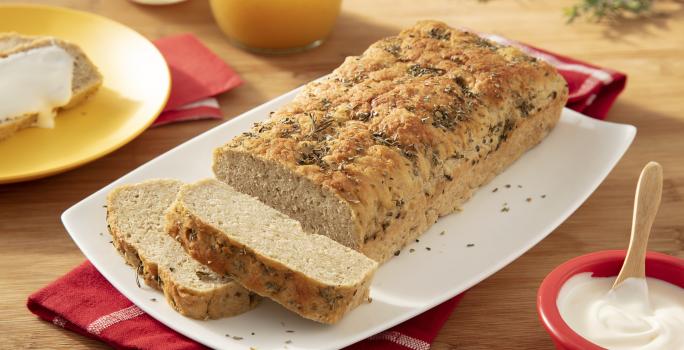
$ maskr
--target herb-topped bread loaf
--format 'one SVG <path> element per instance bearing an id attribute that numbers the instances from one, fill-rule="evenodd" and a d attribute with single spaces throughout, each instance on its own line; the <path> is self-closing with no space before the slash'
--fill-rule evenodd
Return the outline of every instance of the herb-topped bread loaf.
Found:
<path id="1" fill-rule="evenodd" d="M 359 56 L 349 58 L 327 78 L 307 84 L 294 100 L 273 113 L 268 121 L 260 123 L 215 151 L 213 168 L 216 177 L 240 191 L 254 196 L 299 221 L 308 232 L 326 235 L 381 262 L 425 231 L 441 216 L 454 212 L 482 185 L 490 180 L 546 136 L 557 122 L 568 95 L 567 85 L 553 67 L 514 48 L 495 44 L 471 32 L 456 30 L 436 21 L 425 21 L 374 44 Z"/>
<path id="2" fill-rule="evenodd" d="M 375 261 L 354 250 L 344 246 L 325 236 L 305 233 L 299 223 L 252 197 L 238 192 L 226 184 L 213 179 L 183 186 L 167 216 L 168 232 L 181 242 L 185 249 L 195 258 L 220 274 L 230 274 L 246 288 L 271 299 L 306 318 L 324 323 L 335 323 L 344 315 L 367 299 L 371 279 L 378 265 Z"/>
<path id="3" fill-rule="evenodd" d="M 259 300 L 258 296 L 250 292 L 231 279 L 215 273 L 186 254 L 181 245 L 166 233 L 164 214 L 174 200 L 183 183 L 173 180 L 150 180 L 138 184 L 120 186 L 109 193 L 107 203 L 107 221 L 115 246 L 129 265 L 133 266 L 149 286 L 163 291 L 169 304 L 176 310 L 186 316 L 198 319 L 217 318 L 236 315 L 251 309 Z"/>

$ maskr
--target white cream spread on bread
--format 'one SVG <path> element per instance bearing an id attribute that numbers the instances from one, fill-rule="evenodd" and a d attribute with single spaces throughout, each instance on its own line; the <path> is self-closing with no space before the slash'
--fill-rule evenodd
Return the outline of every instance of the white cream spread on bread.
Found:
<path id="1" fill-rule="evenodd" d="M 36 113 L 38 117 L 35 126 L 46 128 L 53 128 L 57 108 L 67 105 L 72 96 L 72 82 L 74 58 L 63 49 L 57 46 L 46 46 L 12 54 L 0 59 L 0 113 L 0 123 L 23 115 Z"/>

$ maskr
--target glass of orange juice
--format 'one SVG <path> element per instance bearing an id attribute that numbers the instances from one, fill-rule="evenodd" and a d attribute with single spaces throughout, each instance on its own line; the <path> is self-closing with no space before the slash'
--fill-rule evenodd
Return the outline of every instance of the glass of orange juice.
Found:
<path id="1" fill-rule="evenodd" d="M 341 0 L 210 0 L 211 9 L 216 22 L 229 39 L 237 45 L 256 52 L 273 54 L 297 52 L 318 46 L 326 39 L 333 27 L 340 10 Z"/>

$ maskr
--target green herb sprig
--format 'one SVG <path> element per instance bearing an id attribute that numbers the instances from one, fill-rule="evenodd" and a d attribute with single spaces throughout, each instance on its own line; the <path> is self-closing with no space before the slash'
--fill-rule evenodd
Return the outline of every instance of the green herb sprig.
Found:
<path id="1" fill-rule="evenodd" d="M 651 8 L 653 4 L 653 0 L 582 0 L 581 2 L 569 8 L 564 9 L 568 24 L 579 18 L 588 16 L 595 21 L 599 21 L 605 18 L 614 18 L 623 16 L 627 14 L 641 15 L 648 12 Z"/>

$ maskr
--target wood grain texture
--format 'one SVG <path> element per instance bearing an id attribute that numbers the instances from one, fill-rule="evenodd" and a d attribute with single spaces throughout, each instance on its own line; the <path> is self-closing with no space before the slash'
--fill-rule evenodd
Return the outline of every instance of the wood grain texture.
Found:
<path id="1" fill-rule="evenodd" d="M 628 88 L 608 116 L 609 120 L 637 125 L 638 134 L 631 148 L 606 180 L 581 208 L 547 238 L 516 261 L 470 290 L 435 342 L 433 349 L 552 349 L 552 343 L 540 325 L 535 310 L 536 289 L 546 274 L 559 264 L 575 256 L 598 250 L 625 248 L 629 236 L 633 194 L 640 170 L 650 159 L 660 162 L 664 169 L 662 205 L 651 234 L 649 249 L 684 258 L 684 120 L 682 96 L 684 90 L 684 2 L 659 0 L 658 13 L 648 20 L 627 20 L 618 25 L 578 22 L 570 26 L 564 24 L 562 9 L 574 1 L 493 0 L 488 2 L 443 0 L 345 0 L 342 14 L 331 37 L 322 47 L 302 54 L 274 57 L 254 55 L 230 46 L 214 24 L 206 0 L 196 0 L 165 7 L 140 6 L 121 0 L 42 0 L 29 2 L 61 5 L 101 14 L 130 26 L 151 39 L 191 31 L 236 69 L 246 82 L 243 86 L 220 97 L 223 113 L 228 119 L 330 71 L 340 64 L 345 56 L 359 53 L 375 40 L 390 35 L 420 19 L 438 19 L 454 25 L 502 35 L 553 51 L 626 72 L 629 76 Z M 0 187 L 0 297 L 2 348 L 58 348 L 81 349 L 106 348 L 102 344 L 41 321 L 27 311 L 25 302 L 28 295 L 82 262 L 84 258 L 68 236 L 59 220 L 60 213 L 79 200 L 149 160 L 205 130 L 218 125 L 221 121 L 199 121 L 150 129 L 122 149 L 78 169 L 45 179 Z"/>
<path id="2" fill-rule="evenodd" d="M 650 233 L 661 202 L 663 175 L 662 167 L 659 163 L 651 161 L 645 166 L 640 175 L 637 186 L 634 204 L 631 233 L 626 257 L 622 267 L 612 286 L 613 290 L 628 278 L 640 278 L 642 279 L 646 277 L 645 266 L 645 261 Z"/>

